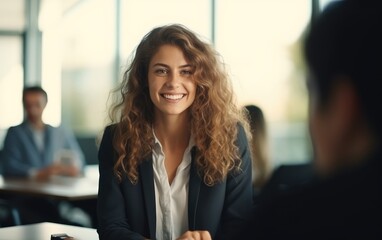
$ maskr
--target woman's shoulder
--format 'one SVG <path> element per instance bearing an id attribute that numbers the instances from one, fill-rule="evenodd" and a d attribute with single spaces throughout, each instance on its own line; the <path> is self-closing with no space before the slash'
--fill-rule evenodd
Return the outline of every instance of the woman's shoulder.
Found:
<path id="1" fill-rule="evenodd" d="M 101 141 L 100 143 L 101 147 L 105 145 L 105 144 L 109 145 L 109 144 L 111 145 L 113 139 L 117 126 L 117 124 L 110 124 L 105 127 L 102 133 L 99 138 Z"/>
<path id="2" fill-rule="evenodd" d="M 103 132 L 104 136 L 105 134 L 113 136 L 116 130 L 118 125 L 117 123 L 112 123 L 114 124 L 110 124 L 105 127 Z"/>

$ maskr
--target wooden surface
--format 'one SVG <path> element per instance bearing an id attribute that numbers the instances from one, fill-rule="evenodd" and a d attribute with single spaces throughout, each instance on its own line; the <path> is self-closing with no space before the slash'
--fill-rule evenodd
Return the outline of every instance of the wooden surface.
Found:
<path id="1" fill-rule="evenodd" d="M 67 200 L 76 200 L 93 199 L 97 198 L 98 190 L 98 180 L 99 176 L 98 169 L 98 165 L 89 165 L 85 167 L 84 176 L 75 178 L 69 177 L 55 176 L 50 179 L 50 181 L 43 182 L 35 181 L 28 179 L 4 178 L 0 175 L 0 195 L 18 195 L 31 196 L 46 197 Z"/>
<path id="2" fill-rule="evenodd" d="M 64 233 L 70 236 L 75 238 L 75 240 L 94 240 L 99 239 L 96 229 L 80 227 L 60 224 L 52 223 L 45 222 L 36 224 L 25 225 L 10 227 L 0 228 L 0 240 L 50 240 L 51 234 Z"/>

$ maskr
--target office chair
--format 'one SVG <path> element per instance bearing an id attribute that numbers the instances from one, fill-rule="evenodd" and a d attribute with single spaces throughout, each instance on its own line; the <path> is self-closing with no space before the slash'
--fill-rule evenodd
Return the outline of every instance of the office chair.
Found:
<path id="1" fill-rule="evenodd" d="M 277 168 L 273 173 L 271 177 L 261 191 L 259 195 L 254 196 L 255 205 L 264 200 L 267 200 L 270 196 L 282 194 L 291 191 L 295 190 L 311 183 L 316 180 L 316 174 L 312 163 L 310 162 L 308 163 L 297 164 L 287 165 L 282 165 Z"/>

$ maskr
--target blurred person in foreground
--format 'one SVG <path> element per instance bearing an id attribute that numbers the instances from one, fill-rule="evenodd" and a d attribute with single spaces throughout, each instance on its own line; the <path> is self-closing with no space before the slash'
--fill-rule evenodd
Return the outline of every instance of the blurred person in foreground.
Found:
<path id="1" fill-rule="evenodd" d="M 4 142 L 3 155 L 3 175 L 7 177 L 26 177 L 39 180 L 47 180 L 53 175 L 78 176 L 84 163 L 82 152 L 73 134 L 62 127 L 53 127 L 43 122 L 42 115 L 48 101 L 47 93 L 39 86 L 27 87 L 23 90 L 23 96 L 22 101 L 25 112 L 25 119 L 20 125 L 9 128 Z"/>
<path id="2" fill-rule="evenodd" d="M 289 194 L 264 200 L 254 213 L 251 225 L 243 233 L 243 237 L 257 239 L 382 239 L 382 161 L 381 151 L 382 123 L 382 109 L 379 105 L 382 101 L 381 87 L 382 79 L 381 67 L 382 45 L 382 1 L 358 1 L 344 0 L 331 3 L 312 25 L 308 32 L 305 42 L 305 56 L 309 71 L 308 79 L 310 128 L 315 152 L 315 166 L 322 178 L 319 182 Z"/>

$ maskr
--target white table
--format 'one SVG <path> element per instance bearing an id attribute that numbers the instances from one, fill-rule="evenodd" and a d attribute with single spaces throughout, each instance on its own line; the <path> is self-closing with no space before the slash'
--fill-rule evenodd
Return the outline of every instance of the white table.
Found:
<path id="1" fill-rule="evenodd" d="M 46 222 L 42 223 L 9 227 L 0 228 L 0 240 L 49 240 L 52 234 L 65 233 L 70 236 L 77 240 L 94 240 L 99 239 L 96 229 L 80 227 L 60 224 Z"/>
<path id="2" fill-rule="evenodd" d="M 98 194 L 98 180 L 99 176 L 98 169 L 98 165 L 89 165 L 85 167 L 84 176 L 80 177 L 67 177 L 55 176 L 49 181 L 44 182 L 29 180 L 31 179 L 13 178 L 5 178 L 0 175 L 0 195 L 7 195 L 5 196 L 15 195 L 32 196 L 45 197 L 71 201 L 75 200 L 96 199 Z"/>

